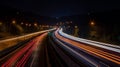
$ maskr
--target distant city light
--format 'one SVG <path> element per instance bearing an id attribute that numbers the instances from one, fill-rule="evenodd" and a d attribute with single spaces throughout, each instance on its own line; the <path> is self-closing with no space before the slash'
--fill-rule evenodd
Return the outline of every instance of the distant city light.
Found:
<path id="1" fill-rule="evenodd" d="M 60 22 L 60 25 L 62 25 L 62 22 Z"/>
<path id="2" fill-rule="evenodd" d="M 42 25 L 39 25 L 39 27 L 42 27 Z"/>
<path id="3" fill-rule="evenodd" d="M 21 22 L 21 26 L 22 25 L 25 23 Z"/>
<path id="4" fill-rule="evenodd" d="M 34 23 L 34 26 L 37 26 L 37 23 Z"/>
<path id="5" fill-rule="evenodd" d="M 70 26 L 67 27 L 70 28 Z"/>
<path id="6" fill-rule="evenodd" d="M 46 25 L 46 27 L 49 27 L 49 25 Z"/>
<path id="7" fill-rule="evenodd" d="M 0 22 L 0 25 L 2 25 L 2 22 Z"/>
<path id="8" fill-rule="evenodd" d="M 70 24 L 68 23 L 70 22 L 66 21 L 67 24 Z"/>
<path id="9" fill-rule="evenodd" d="M 15 24 L 17 22 L 14 20 L 13 19 L 12 24 Z"/>
<path id="10" fill-rule="evenodd" d="M 92 26 L 96 24 L 92 21 L 90 24 L 91 24 Z"/>
<path id="11" fill-rule="evenodd" d="M 75 26 L 75 28 L 78 28 L 78 26 Z"/>
<path id="12" fill-rule="evenodd" d="M 26 25 L 27 26 L 28 26 L 27 22 Z"/>
<path id="13" fill-rule="evenodd" d="M 59 23 L 56 23 L 56 25 L 59 25 Z"/>
<path id="14" fill-rule="evenodd" d="M 31 26 L 31 24 L 28 25 Z"/>

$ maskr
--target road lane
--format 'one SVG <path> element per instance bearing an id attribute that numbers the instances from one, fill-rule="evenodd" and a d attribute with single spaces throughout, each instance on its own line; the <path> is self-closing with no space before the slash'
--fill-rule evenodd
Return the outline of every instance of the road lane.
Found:
<path id="1" fill-rule="evenodd" d="M 57 29 L 52 39 L 51 38 L 47 39 L 46 38 L 46 37 L 48 33 L 44 33 L 41 35 L 35 38 L 25 45 L 23 45 L 25 46 L 18 49 L 20 50 L 15 51 L 11 57 L 4 63 L 3 63 L 1 67 L 9 67 L 13 66 L 18 67 L 40 67 L 38 66 L 45 67 L 50 67 L 49 63 L 50 65 L 51 63 L 53 67 L 54 65 L 58 67 L 64 67 L 68 66 L 68 67 L 72 66 L 79 67 L 79 62 L 86 60 L 88 61 L 87 64 L 91 66 L 91 67 L 95 66 L 96 67 L 108 67 L 113 65 L 114 66 L 119 67 L 120 57 L 119 55 L 110 53 L 108 52 L 110 51 L 105 49 L 105 50 L 98 47 L 89 45 L 87 44 L 81 43 L 77 41 L 67 38 L 59 34 Z M 90 64 L 92 64 L 94 65 L 90 65 Z M 89 62 L 91 63 L 89 64 L 89 63 L 88 62 Z M 56 40 L 56 44 L 55 42 Z"/>
<path id="2" fill-rule="evenodd" d="M 18 52 L 15 54 L 8 60 L 3 64 L 2 65 L 1 67 L 5 67 L 16 66 L 18 67 L 19 66 L 20 67 L 22 66 L 23 67 L 30 56 L 34 49 L 36 49 L 36 47 L 40 44 L 38 43 L 42 42 L 42 39 L 45 38 L 43 37 L 47 35 L 47 33 L 45 33 L 43 34 L 30 42 L 23 48 Z M 22 54 L 27 53 L 24 55 Z M 22 57 L 20 60 L 21 55 Z M 19 60 L 18 62 L 16 61 Z M 18 66 L 17 66 L 17 65 L 18 65 Z"/>
<path id="3" fill-rule="evenodd" d="M 38 66 L 45 67 L 49 67 L 47 66 L 46 53 L 46 41 L 47 43 L 46 39 L 46 35 L 45 37 L 40 39 L 42 39 L 41 43 L 40 41 L 38 46 L 36 46 L 36 48 L 33 52 L 27 63 L 26 62 L 25 67 L 40 67 Z"/>
<path id="4" fill-rule="evenodd" d="M 88 45 L 86 45 L 82 43 L 76 42 L 67 38 L 64 37 L 58 34 L 58 31 L 56 31 L 55 34 L 55 36 L 59 39 L 63 41 L 63 39 L 65 43 L 66 42 L 70 44 L 80 48 L 81 49 L 82 49 L 88 53 L 92 55 L 97 56 L 103 58 L 104 58 L 115 63 L 119 65 L 120 63 L 120 56 L 118 55 L 111 54 L 107 52 L 105 52 L 101 50 L 95 48 Z"/>
<path id="5" fill-rule="evenodd" d="M 4 51 L 3 50 L 13 46 L 17 44 L 18 43 L 31 38 L 36 36 L 42 33 L 50 31 L 55 30 L 55 28 L 53 29 L 51 29 L 37 32 L 28 34 L 26 35 L 19 36 L 14 38 L 4 39 L 6 40 L 0 40 L 0 51 Z"/>
<path id="6" fill-rule="evenodd" d="M 55 37 L 53 35 L 52 38 L 51 36 L 49 40 L 51 44 L 51 46 L 49 43 L 48 48 L 52 51 L 48 51 L 52 54 L 49 54 L 49 55 L 53 54 L 52 55 L 51 58 L 52 56 L 54 60 L 52 60 L 53 62 L 53 67 L 87 67 L 87 65 L 86 65 L 82 62 L 79 60 L 83 60 L 83 57 L 81 54 L 79 54 L 80 55 L 79 58 L 78 58 L 78 53 L 69 47 L 67 45 L 63 43 Z M 86 64 L 89 64 L 90 66 L 94 66 L 88 63 Z M 80 58 L 81 56 L 82 56 L 82 58 Z"/>
<path id="7" fill-rule="evenodd" d="M 3 63 L 16 53 L 20 51 L 18 50 L 20 50 L 28 44 L 26 43 L 30 41 L 31 40 L 27 40 L 21 43 L 19 43 L 19 44 L 9 48 L 10 49 L 3 50 L 5 51 L 0 52 L 0 65 Z"/>

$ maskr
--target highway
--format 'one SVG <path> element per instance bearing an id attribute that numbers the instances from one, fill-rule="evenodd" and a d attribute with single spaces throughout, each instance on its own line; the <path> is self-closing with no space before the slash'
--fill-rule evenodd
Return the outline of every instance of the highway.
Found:
<path id="1" fill-rule="evenodd" d="M 39 67 L 39 63 L 42 67 L 46 67 L 46 63 L 42 61 L 45 61 L 46 60 L 46 56 L 45 58 L 44 56 L 46 52 L 44 50 L 45 46 L 44 44 L 46 43 L 44 43 L 46 39 L 46 37 L 49 31 L 55 30 L 53 29 L 49 29 L 51 30 L 47 30 L 31 34 L 29 34 L 27 35 L 14 38 L 1 41 L 2 42 L 6 42 L 10 40 L 11 41 L 13 41 L 20 38 L 27 36 L 32 37 L 30 36 L 35 36 L 31 38 L 29 38 L 26 40 L 18 43 L 18 44 L 11 47 L 3 50 L 4 51 L 0 51 L 0 66 L 3 67 Z M 40 59 L 40 60 L 37 59 L 41 58 Z"/>
<path id="2" fill-rule="evenodd" d="M 32 33 L 25 35 L 20 36 L 13 38 L 6 39 L 4 40 L 0 40 L 0 51 L 1 51 L 10 47 L 14 46 L 18 43 L 26 40 L 34 37 L 42 33 L 53 30 L 55 29 L 51 29 L 49 30 L 45 30 L 37 32 Z"/>
<path id="3" fill-rule="evenodd" d="M 100 44 L 102 43 L 94 42 L 96 43 L 92 42 L 91 44 L 91 42 L 87 40 L 88 41 L 84 40 L 85 41 L 81 40 L 83 41 L 79 40 L 80 41 L 73 39 L 75 37 L 70 36 L 72 37 L 71 39 L 69 34 L 69 37 L 65 35 L 62 35 L 65 33 L 61 32 L 63 31 L 59 29 L 56 31 L 55 32 L 53 36 L 54 40 L 60 44 L 61 44 L 62 48 L 63 49 L 69 52 L 72 56 L 77 58 L 78 59 L 80 60 L 78 61 L 82 60 L 81 62 L 86 65 L 88 66 L 95 67 L 114 67 L 112 66 L 119 67 L 120 65 L 120 52 L 119 54 L 120 49 L 119 46 L 115 46 L 111 45 L 109 46 L 105 44 L 103 45 Z"/>
<path id="4" fill-rule="evenodd" d="M 1 67 L 11 67 L 15 65 L 17 67 L 25 67 L 25 64 L 31 55 L 33 51 L 37 50 L 38 46 L 42 44 L 40 44 L 43 40 L 43 38 L 48 34 L 46 33 L 43 34 L 32 40 L 28 43 L 26 44 L 27 45 L 20 49 L 19 48 L 15 51 L 14 52 L 12 56 L 6 61 L 3 63 Z M 32 66 L 32 63 L 31 64 Z"/>
<path id="5" fill-rule="evenodd" d="M 39 34 L 37 34 L 37 36 L 30 38 L 19 43 L 18 44 L 4 50 L 0 52 L 0 66 L 3 67 L 120 67 L 120 47 L 115 45 L 108 44 L 94 41 L 81 38 L 78 38 L 67 34 L 62 31 L 62 28 L 58 28 L 57 30 L 53 29 L 42 32 L 39 32 Z M 2 42 L 6 41 L 4 40 L 5 41 L 0 41 Z M 15 39 L 14 37 L 13 41 Z"/>

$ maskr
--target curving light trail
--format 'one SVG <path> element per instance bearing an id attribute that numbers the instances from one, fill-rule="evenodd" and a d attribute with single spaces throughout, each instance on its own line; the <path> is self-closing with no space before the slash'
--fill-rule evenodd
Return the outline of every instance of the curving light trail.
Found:
<path id="1" fill-rule="evenodd" d="M 102 48 L 101 45 L 99 44 L 91 43 L 86 41 L 87 40 L 82 41 L 84 40 L 78 40 L 76 39 L 75 41 L 75 37 L 73 37 L 62 32 L 62 30 L 58 30 L 55 32 L 55 36 L 59 39 L 67 43 L 77 47 L 81 49 L 94 56 L 95 56 L 106 59 L 107 60 L 111 61 L 119 65 L 120 65 L 120 54 L 118 53 L 117 55 L 115 54 L 110 53 L 106 51 L 106 52 L 95 47 L 93 47 L 97 45 L 98 46 L 99 45 L 99 48 L 109 49 L 110 50 L 117 52 L 120 52 L 115 50 L 119 50 L 120 50 L 120 49 L 117 49 L 120 47 L 116 48 L 113 48 L 113 47 L 102 45 Z M 87 45 L 88 43 L 90 45 Z M 103 46 L 104 46 L 106 47 L 104 48 Z M 87 44 L 85 44 L 86 42 Z M 71 37 L 68 37 L 69 36 Z M 81 42 L 83 43 L 80 43 Z"/>
<path id="2" fill-rule="evenodd" d="M 85 39 L 72 36 L 65 33 L 64 34 L 62 27 L 59 31 L 60 35 L 61 35 L 67 38 L 80 42 L 84 43 L 95 46 L 106 49 L 114 51 L 120 53 L 120 46 L 109 44 L 95 41 Z"/>

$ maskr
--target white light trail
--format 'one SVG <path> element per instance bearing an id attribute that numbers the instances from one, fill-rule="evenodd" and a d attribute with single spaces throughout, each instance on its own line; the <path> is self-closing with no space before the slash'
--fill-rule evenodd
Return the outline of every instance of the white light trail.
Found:
<path id="1" fill-rule="evenodd" d="M 59 31 L 60 35 L 61 35 L 67 38 L 80 42 L 84 43 L 95 46 L 106 49 L 120 53 L 120 46 L 109 44 L 95 41 L 85 39 L 72 36 L 65 33 L 64 34 L 62 27 Z"/>

